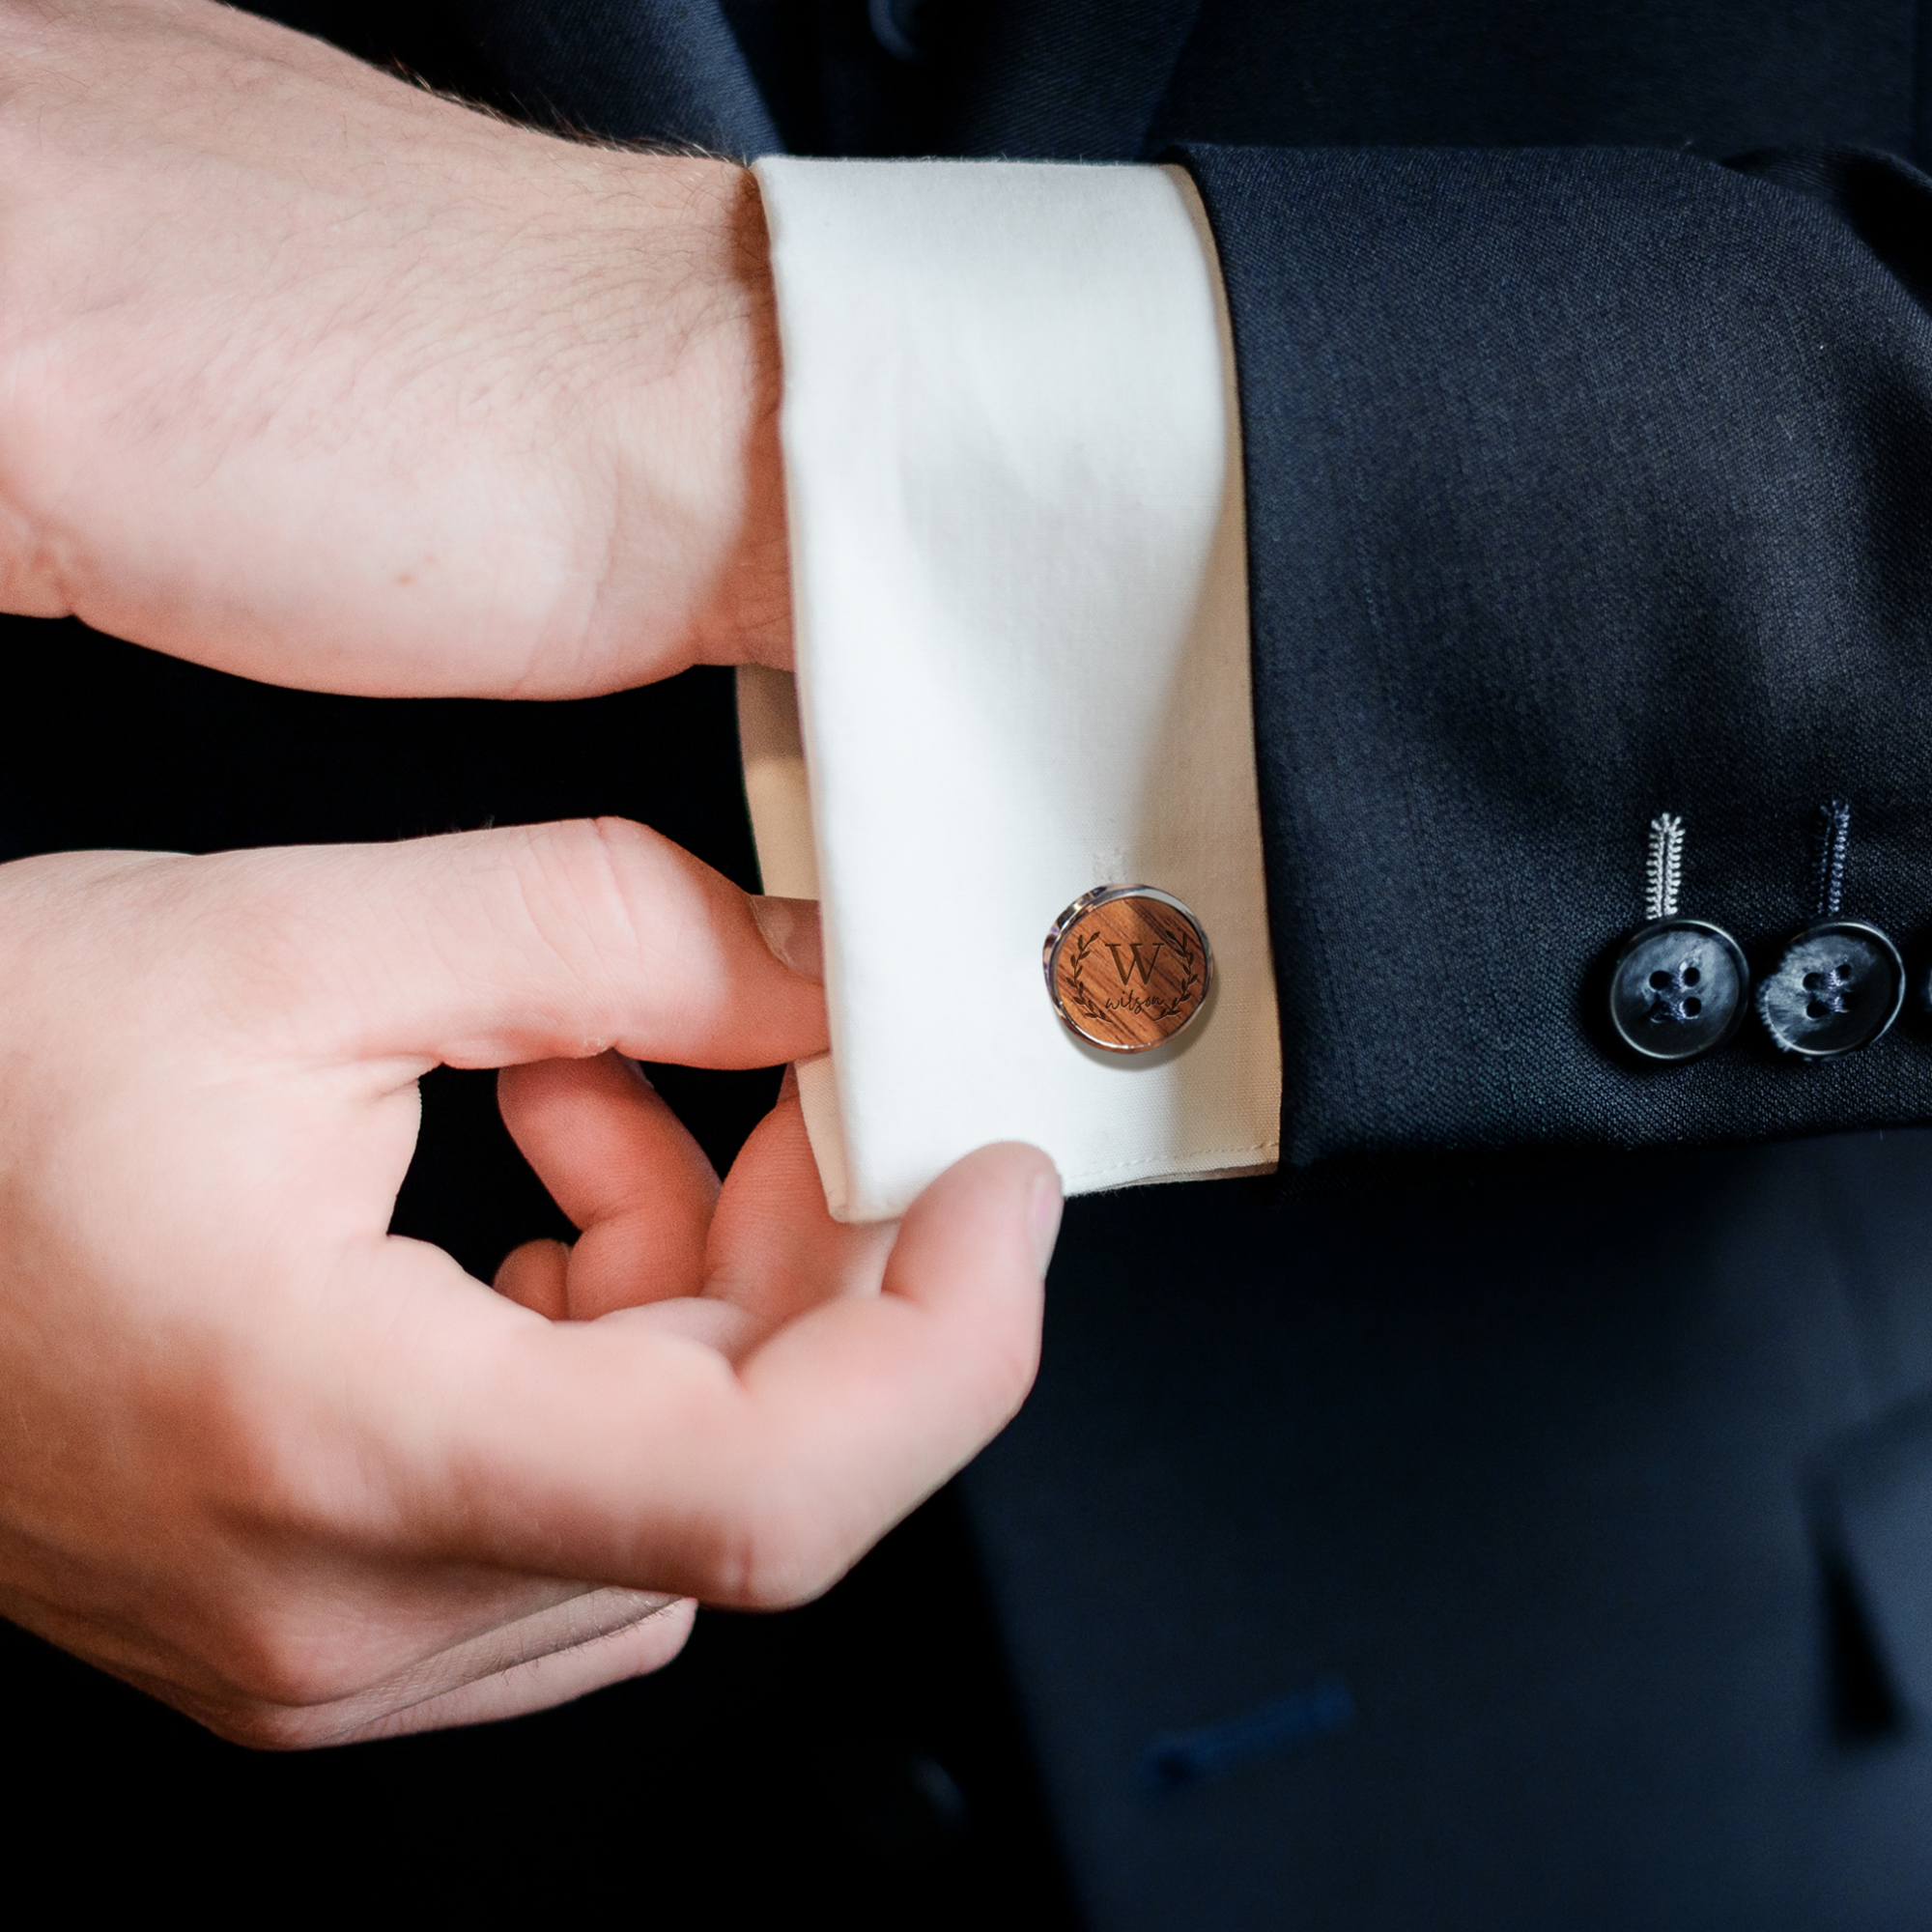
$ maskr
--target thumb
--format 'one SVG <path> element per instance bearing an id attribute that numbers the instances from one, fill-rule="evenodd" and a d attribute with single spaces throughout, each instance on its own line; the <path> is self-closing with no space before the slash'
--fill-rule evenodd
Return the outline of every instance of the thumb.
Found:
<path id="1" fill-rule="evenodd" d="M 489 1066 L 618 1050 L 633 1057 L 720 1067 L 770 1065 L 824 1049 L 826 1038 L 814 907 L 806 902 L 754 898 L 657 833 L 624 820 L 605 819 L 463 834 L 381 846 L 293 848 L 185 862 L 247 932 L 246 944 L 222 951 L 259 982 L 246 1006 L 265 1028 L 298 1027 L 297 1051 L 360 1060 L 425 1058 L 457 1065 Z M 206 936 L 207 905 L 187 909 Z"/>

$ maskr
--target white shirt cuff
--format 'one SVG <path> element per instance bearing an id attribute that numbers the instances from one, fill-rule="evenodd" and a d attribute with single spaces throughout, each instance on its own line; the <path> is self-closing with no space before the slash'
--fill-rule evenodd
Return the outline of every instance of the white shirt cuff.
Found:
<path id="1" fill-rule="evenodd" d="M 1277 1158 L 1281 1054 L 1266 922 L 1250 698 L 1244 527 L 1233 359 L 1218 270 L 1198 197 L 1181 171 L 1150 167 L 768 159 L 756 166 L 771 232 L 784 372 L 781 424 L 793 576 L 797 674 L 739 673 L 747 784 L 766 891 L 822 900 L 833 1052 L 799 1070 L 808 1126 L 834 1215 L 861 1222 L 895 1217 L 948 1164 L 983 1143 L 1026 1139 L 1053 1156 L 1069 1192 L 1265 1169 Z M 1151 884 L 1186 902 L 1214 947 L 1217 980 L 1204 1014 L 1167 1046 L 1127 1057 L 1087 1046 L 1056 1017 L 1041 970 L 1042 939 L 1070 901 L 1097 884 Z"/>

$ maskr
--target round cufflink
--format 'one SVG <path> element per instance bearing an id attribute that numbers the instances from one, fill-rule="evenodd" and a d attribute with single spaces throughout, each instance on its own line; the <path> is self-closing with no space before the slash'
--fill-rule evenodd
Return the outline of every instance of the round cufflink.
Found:
<path id="1" fill-rule="evenodd" d="M 1200 1014 L 1211 984 L 1212 959 L 1206 932 L 1190 910 L 1174 895 L 1147 885 L 1099 886 L 1078 898 L 1060 915 L 1046 936 L 1041 956 L 1048 993 L 1058 1016 L 1077 1036 L 1107 1052 L 1139 1053 L 1157 1047 L 1177 1036 Z"/>
<path id="2" fill-rule="evenodd" d="M 1907 978 L 1898 949 L 1885 932 L 1860 921 L 1825 920 L 1803 930 L 1787 946 L 1776 968 L 1759 983 L 1758 1010 L 1775 1043 L 1784 1051 L 1808 1060 L 1831 1058 L 1867 1046 L 1888 1032 L 1903 1006 Z"/>
<path id="3" fill-rule="evenodd" d="M 1691 1060 L 1719 1046 L 1734 1033 L 1747 1009 L 1750 981 L 1746 958 L 1736 941 L 1719 926 L 1696 920 L 1671 919 L 1651 922 L 1630 933 L 1610 969 L 1609 1018 L 1617 1037 L 1634 1055 L 1653 1062 L 1677 1063 Z"/>

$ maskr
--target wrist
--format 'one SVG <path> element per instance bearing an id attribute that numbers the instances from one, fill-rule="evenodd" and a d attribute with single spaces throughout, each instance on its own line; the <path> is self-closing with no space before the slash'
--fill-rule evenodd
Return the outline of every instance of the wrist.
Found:
<path id="1" fill-rule="evenodd" d="M 610 156 L 627 178 L 620 200 L 628 223 L 626 313 L 612 332 L 609 368 L 594 411 L 605 444 L 597 466 L 611 481 L 611 539 L 595 627 L 605 647 L 633 660 L 645 637 L 657 674 L 694 663 L 754 662 L 790 668 L 791 617 L 779 417 L 781 360 L 764 214 L 754 179 L 736 164 L 704 159 Z"/>

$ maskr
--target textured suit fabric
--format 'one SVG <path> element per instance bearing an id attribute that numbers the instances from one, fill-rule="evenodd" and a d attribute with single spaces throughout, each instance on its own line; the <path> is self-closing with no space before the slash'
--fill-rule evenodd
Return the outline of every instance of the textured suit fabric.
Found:
<path id="1" fill-rule="evenodd" d="M 1746 0 L 1466 0 L 1448 6 L 1405 0 L 1344 8 L 1308 0 L 1207 0 L 1177 60 L 1148 137 L 1301 147 L 1402 144 L 1464 147 L 1599 144 L 1684 149 L 1720 157 L 1773 145 L 1861 145 L 1913 153 L 1919 11 L 1911 0 L 1782 0 L 1760 6 Z"/>
<path id="2" fill-rule="evenodd" d="M 1914 151 L 1924 130 L 1923 37 L 1905 0 L 1578 7 L 1043 0 L 944 13 L 928 67 L 891 63 L 847 0 L 586 8 L 311 6 L 303 25 L 588 132 L 759 147 L 747 69 L 778 137 L 801 150 L 1136 156 L 1189 143 L 1223 242 L 1241 352 L 1274 897 L 1297 1152 L 1560 1139 L 1676 1142 L 1645 1152 L 1318 1168 L 1288 1201 L 1235 1184 L 1079 1204 L 1056 1261 L 1040 1385 L 964 1485 L 1079 1886 L 1095 1926 L 1889 1926 L 1932 1921 L 1932 1751 L 1906 1706 L 1922 1677 L 1885 1656 L 1913 1628 L 1912 1564 L 1859 1562 L 1912 1484 L 1893 1453 L 1932 1378 L 1932 1140 L 1918 1132 L 1719 1151 L 1701 1140 L 1921 1115 L 1926 1048 L 1902 1036 L 1855 1065 L 1800 1072 L 1747 1050 L 1649 1081 L 1598 1057 L 1580 1009 L 1590 960 L 1634 911 L 1641 822 L 1666 805 L 1691 819 L 1686 909 L 1736 922 L 1755 945 L 1804 914 L 1803 819 L 1828 788 L 1855 803 L 1849 910 L 1926 923 L 1913 859 L 1931 829 L 1920 731 L 1921 186 L 1880 166 L 1789 161 L 1755 178 L 1678 156 L 1344 153 L 1338 147 L 1642 145 L 1710 157 L 1790 144 Z M 9 853 L 100 838 L 190 845 L 401 831 L 564 808 L 631 810 L 742 867 L 727 709 L 714 680 L 588 707 L 370 706 L 274 693 L 17 625 L 43 718 L 6 781 Z M 1176 1789 L 1150 1770 L 1202 1730 L 1274 1742 Z M 483 1184 L 420 1222 L 487 1272 L 496 1227 Z M 1339 1679 L 1332 1724 L 1212 1729 Z M 262 753 L 305 733 L 311 762 Z"/>
<path id="3" fill-rule="evenodd" d="M 620 0 L 582 0 L 566 7 L 533 7 L 521 0 L 472 0 L 464 15 L 485 59 L 501 79 L 505 97 L 529 117 L 611 139 L 668 141 L 750 156 L 779 150 L 780 138 L 738 45 L 713 0 L 657 0 L 647 7 Z"/>
<path id="4" fill-rule="evenodd" d="M 1159 105 L 1174 68 L 1202 12 L 1202 0 L 1153 0 L 1126 9 L 1103 0 L 998 0 L 954 29 L 962 43 L 947 134 L 962 153 L 1071 160 L 1127 158 L 1135 156 Z"/>
<path id="5" fill-rule="evenodd" d="M 1285 1157 L 1302 1164 L 1333 1151 L 1539 1141 L 1625 1145 L 1911 1122 L 1932 1113 L 1932 1032 L 1905 1026 L 1865 1055 L 1808 1068 L 1782 1057 L 1754 1025 L 1730 1048 L 1667 1072 L 1629 1067 L 1604 1039 L 1592 967 L 1640 919 L 1646 823 L 1666 809 L 1689 821 L 1684 910 L 1733 930 L 1762 971 L 1814 909 L 1809 879 L 1819 804 L 1841 795 L 1855 807 L 1846 909 L 1909 939 L 1932 927 L 1932 322 L 1918 297 L 1932 220 L 1932 183 L 1880 159 L 1798 166 L 1806 192 L 1686 155 L 1603 150 L 1189 150 L 1221 246 L 1242 381 L 1257 711 L 1285 1055 Z"/>
<path id="6" fill-rule="evenodd" d="M 1382 1177 L 1365 1197 L 1271 1205 L 1249 1182 L 1072 1204 L 1049 1293 L 1045 1366 L 1035 1398 L 969 1473 L 968 1487 L 1021 1688 L 1091 1922 L 1111 1932 L 1199 1926 L 1881 1932 L 1932 1918 L 1932 1747 L 1873 1656 L 1888 1612 L 1914 1608 L 1884 1573 L 1864 1599 L 1822 1559 L 1811 1496 L 1839 1446 L 1932 1381 L 1932 1249 L 1924 1239 L 1932 1142 L 1918 1134 Z M 1339 1680 L 1353 1715 L 1173 1789 L 1151 1775 L 1157 1747 Z"/>

